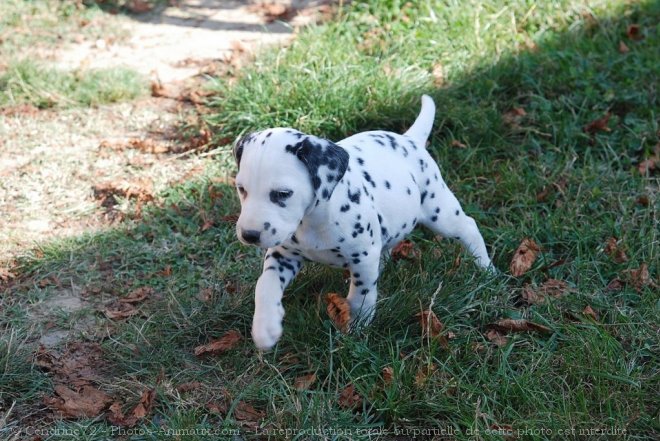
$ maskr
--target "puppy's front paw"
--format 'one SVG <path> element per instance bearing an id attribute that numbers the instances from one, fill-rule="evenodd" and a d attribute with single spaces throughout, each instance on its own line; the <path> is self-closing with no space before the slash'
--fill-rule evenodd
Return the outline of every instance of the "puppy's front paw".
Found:
<path id="1" fill-rule="evenodd" d="M 351 305 L 351 318 L 349 323 L 349 327 L 350 331 L 359 329 L 370 324 L 373 319 L 375 315 L 375 305 L 366 305 L 362 303 L 361 304 Z"/>
<path id="2" fill-rule="evenodd" d="M 257 315 L 255 314 L 252 327 L 252 337 L 254 342 L 258 349 L 263 350 L 269 350 L 277 343 L 281 336 L 283 331 L 281 315 L 277 314 L 276 316 L 271 315 L 269 316 Z"/>

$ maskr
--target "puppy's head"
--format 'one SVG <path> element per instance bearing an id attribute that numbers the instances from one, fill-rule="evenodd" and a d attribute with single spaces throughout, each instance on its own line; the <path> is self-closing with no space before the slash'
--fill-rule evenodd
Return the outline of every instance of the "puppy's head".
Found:
<path id="1" fill-rule="evenodd" d="M 234 148 L 234 153 L 239 169 L 236 179 L 236 185 L 241 203 L 241 213 L 237 222 L 237 235 L 241 242 L 265 248 L 276 246 L 287 240 L 293 235 L 305 215 L 321 201 L 330 199 L 335 186 L 343 176 L 347 168 L 349 155 L 346 151 L 332 142 L 296 131 L 292 129 L 276 128 L 250 134 L 238 140 Z"/>

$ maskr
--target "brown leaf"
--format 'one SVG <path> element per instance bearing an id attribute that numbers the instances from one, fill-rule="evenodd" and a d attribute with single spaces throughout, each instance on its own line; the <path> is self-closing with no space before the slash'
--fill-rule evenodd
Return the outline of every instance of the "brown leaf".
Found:
<path id="1" fill-rule="evenodd" d="M 525 332 L 536 331 L 544 333 L 552 333 L 551 329 L 545 326 L 523 319 L 502 319 L 489 325 L 490 328 L 503 332 Z"/>
<path id="2" fill-rule="evenodd" d="M 508 338 L 501 333 L 494 329 L 491 329 L 487 331 L 485 335 L 487 339 L 499 347 L 505 347 L 508 342 Z"/>
<path id="3" fill-rule="evenodd" d="M 242 336 L 238 330 L 230 330 L 224 334 L 221 338 L 214 340 L 207 344 L 198 346 L 194 350 L 195 355 L 198 356 L 209 353 L 212 354 L 216 354 L 233 349 L 241 340 Z"/>
<path id="4" fill-rule="evenodd" d="M 252 406 L 242 401 L 239 401 L 234 410 L 234 416 L 237 420 L 242 421 L 252 422 L 256 423 L 261 421 L 265 416 L 265 412 L 256 409 Z"/>
<path id="5" fill-rule="evenodd" d="M 262 15 L 267 24 L 279 19 L 284 20 L 289 20 L 295 15 L 296 11 L 291 7 L 282 3 L 266 2 L 259 2 L 248 7 L 248 11 Z"/>
<path id="6" fill-rule="evenodd" d="M 657 168 L 658 161 L 655 157 L 651 157 L 641 161 L 638 165 L 638 169 L 640 174 L 644 175 L 649 174 Z"/>
<path id="7" fill-rule="evenodd" d="M 157 154 L 162 153 L 166 153 L 170 151 L 170 147 L 163 143 L 156 142 L 152 139 L 145 139 L 133 138 L 128 141 L 128 146 L 134 149 L 139 150 L 145 153 Z"/>
<path id="8" fill-rule="evenodd" d="M 604 116 L 591 122 L 582 128 L 584 132 L 590 134 L 594 134 L 600 131 L 609 132 L 612 130 L 608 127 L 608 123 L 611 116 L 611 112 L 607 112 Z"/>
<path id="9" fill-rule="evenodd" d="M 422 330 L 423 335 L 425 338 L 442 339 L 441 343 L 444 343 L 443 346 L 447 346 L 447 341 L 446 337 L 441 336 L 441 333 L 444 328 L 444 326 L 437 317 L 433 311 L 429 310 L 424 311 L 419 313 L 415 316 L 419 319 Z"/>
<path id="10" fill-rule="evenodd" d="M 140 312 L 139 310 L 134 308 L 130 303 L 118 303 L 107 307 L 104 311 L 105 314 L 109 319 L 114 320 L 124 319 L 139 314 Z"/>
<path id="11" fill-rule="evenodd" d="M 513 276 L 518 277 L 526 273 L 532 266 L 540 250 L 539 246 L 537 245 L 535 241 L 529 238 L 525 238 L 521 243 L 515 252 L 510 265 L 510 271 Z"/>
<path id="12" fill-rule="evenodd" d="M 392 367 L 388 366 L 387 366 L 383 368 L 382 373 L 383 380 L 385 385 L 389 385 L 392 384 L 394 377 L 394 372 Z"/>
<path id="13" fill-rule="evenodd" d="M 132 414 L 135 418 L 139 419 L 143 418 L 148 415 L 151 411 L 153 407 L 156 396 L 156 390 L 154 389 L 143 391 L 140 401 L 133 410 Z"/>
<path id="14" fill-rule="evenodd" d="M 333 323 L 341 332 L 346 333 L 350 322 L 350 306 L 347 300 L 338 294 L 336 293 L 329 293 L 325 299 L 327 306 L 326 310 L 329 317 Z"/>
<path id="15" fill-rule="evenodd" d="M 619 291 L 623 289 L 624 283 L 621 279 L 617 278 L 615 278 L 609 282 L 606 288 L 607 290 L 612 291 Z"/>
<path id="16" fill-rule="evenodd" d="M 649 286 L 656 286 L 656 283 L 651 279 L 650 274 L 648 270 L 648 266 L 646 263 L 642 263 L 639 268 L 635 269 L 630 269 L 625 271 L 626 277 L 626 281 L 634 286 L 637 291 L 641 291 L 644 287 Z"/>
<path id="17" fill-rule="evenodd" d="M 132 304 L 141 302 L 154 293 L 154 289 L 152 287 L 148 287 L 144 286 L 146 287 L 141 287 L 136 289 L 132 291 L 125 297 L 119 299 L 119 302 L 124 303 L 128 303 Z"/>
<path id="18" fill-rule="evenodd" d="M 640 26 L 637 24 L 632 24 L 627 27 L 626 34 L 629 39 L 634 40 L 640 40 L 644 38 L 644 35 L 642 34 Z"/>
<path id="19" fill-rule="evenodd" d="M 204 385 L 200 382 L 194 381 L 196 382 L 190 382 L 179 384 L 176 388 L 176 390 L 180 393 L 185 393 L 194 390 L 198 389 Z"/>
<path id="20" fill-rule="evenodd" d="M 596 321 L 598 321 L 599 318 L 597 313 L 594 311 L 590 305 L 587 305 L 582 312 L 584 314 L 592 318 Z"/>
<path id="21" fill-rule="evenodd" d="M 98 416 L 107 406 L 111 402 L 111 398 L 105 393 L 90 385 L 83 386 L 80 391 L 75 391 L 64 385 L 59 384 L 54 387 L 55 392 L 59 395 L 59 398 L 55 397 L 46 398 L 46 404 L 58 411 L 65 417 L 80 418 L 92 418 Z"/>
<path id="22" fill-rule="evenodd" d="M 211 301 L 213 297 L 213 291 L 211 288 L 205 287 L 207 288 L 202 288 L 196 297 L 199 300 L 205 303 L 207 303 Z"/>
<path id="23" fill-rule="evenodd" d="M 418 388 L 422 388 L 426 383 L 429 377 L 433 375 L 433 373 L 437 370 L 437 366 L 434 364 L 423 364 L 418 371 L 415 376 L 415 384 Z"/>
<path id="24" fill-rule="evenodd" d="M 629 52 L 630 48 L 629 50 L 628 46 L 622 41 L 619 42 L 618 50 L 621 54 L 625 54 Z"/>
<path id="25" fill-rule="evenodd" d="M 467 145 L 456 139 L 455 139 L 451 141 L 450 146 L 452 147 L 459 148 L 463 148 L 461 149 L 467 148 Z"/>
<path id="26" fill-rule="evenodd" d="M 295 389 L 299 391 L 303 391 L 309 389 L 312 384 L 316 381 L 316 373 L 309 374 L 295 378 L 294 385 Z"/>
<path id="27" fill-rule="evenodd" d="M 521 121 L 523 117 L 527 115 L 526 111 L 520 107 L 514 107 L 502 115 L 502 119 L 504 123 L 515 128 L 519 126 Z"/>
<path id="28" fill-rule="evenodd" d="M 616 238 L 610 237 L 608 240 L 604 249 L 604 253 L 611 257 L 614 261 L 618 263 L 622 263 L 628 261 L 628 258 L 623 247 L 619 245 Z"/>
<path id="29" fill-rule="evenodd" d="M 445 81 L 444 68 L 442 64 L 438 63 L 436 63 L 433 67 L 432 71 L 433 83 L 435 87 L 441 87 L 443 86 Z"/>
<path id="30" fill-rule="evenodd" d="M 419 251 L 415 248 L 415 244 L 409 240 L 403 240 L 394 247 L 391 252 L 391 257 L 392 261 L 403 260 L 401 259 L 411 260 L 419 258 Z"/>
<path id="31" fill-rule="evenodd" d="M 528 304 L 540 304 L 544 302 L 546 297 L 551 297 L 558 298 L 564 295 L 565 292 L 569 290 L 568 284 L 562 280 L 552 279 L 548 279 L 536 289 L 533 289 L 530 285 L 526 285 L 523 289 L 522 297 Z"/>
<path id="32" fill-rule="evenodd" d="M 345 409 L 355 409 L 360 407 L 362 403 L 362 398 L 355 390 L 355 388 L 351 383 L 344 388 L 340 394 L 338 401 L 339 406 Z"/>
<path id="33" fill-rule="evenodd" d="M 144 0 L 129 0 L 125 5 L 127 9 L 133 13 L 137 14 L 149 12 L 153 9 L 153 5 L 148 2 Z"/>

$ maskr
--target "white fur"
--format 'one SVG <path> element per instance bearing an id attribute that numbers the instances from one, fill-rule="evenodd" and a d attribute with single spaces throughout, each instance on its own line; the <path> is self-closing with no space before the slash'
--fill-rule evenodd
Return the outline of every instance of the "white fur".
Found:
<path id="1" fill-rule="evenodd" d="M 248 230 L 260 232 L 259 241 L 254 244 L 267 249 L 263 272 L 256 285 L 255 306 L 252 334 L 257 348 L 268 349 L 275 345 L 281 336 L 284 311 L 281 302 L 283 291 L 300 269 L 305 259 L 350 269 L 351 283 L 347 299 L 351 307 L 353 322 L 367 323 L 372 319 L 376 305 L 380 255 L 400 242 L 419 223 L 446 237 L 457 238 L 474 256 L 477 264 L 485 269 L 492 266 L 481 235 L 473 219 L 464 214 L 458 201 L 443 180 L 437 165 L 424 147 L 434 121 L 435 107 L 431 97 L 423 96 L 421 112 L 416 121 L 404 135 L 381 131 L 364 132 L 345 139 L 336 144 L 289 129 L 280 128 L 261 131 L 239 141 L 239 171 L 235 182 L 246 191 L 241 197 L 242 210 L 237 225 L 237 236 L 245 242 L 242 235 Z M 348 167 L 337 183 L 332 178 L 332 155 L 346 156 L 339 148 L 348 153 Z M 271 191 L 285 189 L 293 192 L 283 203 L 285 207 L 273 202 Z M 321 186 L 315 190 L 311 174 L 315 171 L 321 181 Z M 320 192 L 331 188 L 331 193 L 326 199 Z"/>

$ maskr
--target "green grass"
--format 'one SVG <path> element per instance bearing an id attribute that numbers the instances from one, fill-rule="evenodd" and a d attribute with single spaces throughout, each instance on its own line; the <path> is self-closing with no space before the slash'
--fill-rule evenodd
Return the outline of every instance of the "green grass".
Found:
<path id="1" fill-rule="evenodd" d="M 149 84 L 138 72 L 122 67 L 102 69 L 80 69 L 70 70 L 51 67 L 44 56 L 55 48 L 74 43 L 76 39 L 118 41 L 126 35 L 114 16 L 104 13 L 96 6 L 84 7 L 73 1 L 37 0 L 9 0 L 0 2 L 0 107 L 27 104 L 40 108 L 83 106 L 93 106 L 121 101 L 130 100 L 147 93 Z"/>
<path id="2" fill-rule="evenodd" d="M 83 106 L 92 106 L 129 100 L 146 94 L 147 84 L 144 78 L 136 72 L 126 68 L 118 68 L 66 71 L 48 67 L 26 60 L 11 63 L 5 72 L 0 74 L 0 106 L 7 106 L 28 103 L 40 108 Z"/>
<path id="3" fill-rule="evenodd" d="M 439 110 L 430 147 L 447 181 L 481 228 L 498 268 L 506 272 L 512 254 L 523 237 L 534 237 L 543 250 L 532 270 L 518 279 L 504 275 L 492 278 L 477 271 L 453 241 L 435 242 L 431 234 L 420 229 L 412 235 L 423 256 L 419 262 L 388 262 L 379 285 L 381 294 L 375 323 L 363 332 L 345 336 L 333 330 L 318 294 L 347 291 L 341 272 L 309 263 L 286 293 L 285 334 L 274 351 L 259 356 L 249 341 L 224 355 L 200 359 L 193 356 L 193 348 L 234 328 L 249 336 L 254 285 L 259 273 L 261 252 L 237 242 L 232 224 L 221 219 L 240 209 L 233 189 L 214 180 L 234 169 L 228 148 L 201 178 L 169 189 L 139 217 L 105 233 L 42 244 L 19 261 L 20 278 L 2 299 L 3 340 L 13 334 L 28 347 L 45 331 L 25 314 L 62 290 L 83 290 L 92 310 L 138 286 L 151 285 L 158 293 L 141 307 L 146 315 L 111 324 L 98 312 L 95 319 L 108 324 L 98 334 L 76 331 L 84 317 L 59 315 L 58 327 L 73 329 L 72 338 L 101 341 L 108 369 L 99 386 L 124 403 L 135 403 L 144 389 L 156 386 L 159 394 L 154 411 L 140 429 L 238 429 L 235 407 L 242 400 L 263 411 L 272 439 L 286 439 L 277 429 L 305 429 L 292 439 L 311 439 L 310 430 L 337 431 L 327 439 L 366 439 L 358 430 L 387 430 L 391 440 L 396 430 L 446 429 L 458 440 L 505 439 L 487 431 L 510 424 L 525 439 L 587 439 L 585 430 L 626 430 L 626 438 L 602 434 L 587 438 L 647 440 L 658 438 L 659 301 L 652 286 L 607 291 L 608 282 L 645 262 L 656 281 L 658 273 L 657 175 L 641 176 L 635 167 L 659 141 L 657 84 L 660 6 L 658 2 L 595 1 L 505 2 L 492 0 L 465 6 L 464 2 L 354 2 L 335 22 L 305 31 L 290 48 L 264 53 L 232 84 L 218 80 L 213 119 L 218 136 L 234 136 L 251 129 L 283 124 L 335 139 L 363 129 L 386 128 L 401 131 L 415 119 L 421 92 L 433 94 Z M 16 402 L 8 427 L 48 422 L 45 413 L 32 412 L 51 391 L 46 377 L 18 354 L 5 369 L 25 376 L 22 384 L 3 383 L 2 408 Z M 483 337 L 489 323 L 504 317 L 527 318 L 552 328 L 552 335 L 516 334 L 500 349 Z M 423 339 L 414 314 L 429 306 L 439 283 L 443 282 L 432 308 L 454 337 L 446 349 Z M 542 305 L 526 306 L 520 299 L 521 288 L 551 278 L 564 279 L 574 291 Z M 113 429 L 103 419 L 51 423 L 60 428 L 78 428 L 91 440 L 107 438 Z M 364 398 L 362 407 L 352 412 L 337 405 L 339 393 L 350 382 Z M 619 237 L 630 260 L 618 264 L 602 251 L 608 237 Z M 610 110 L 610 131 L 588 135 L 581 128 Z M 295 377 L 316 372 L 317 381 L 308 392 L 292 389 Z M 419 370 L 433 363 L 437 368 L 422 387 L 414 381 Z M 633 42 L 626 37 L 626 27 L 637 22 L 646 38 Z M 516 106 L 527 112 L 516 124 L 507 123 L 502 116 Z M 431 71 L 440 62 L 446 74 L 442 87 L 434 87 Z M 224 400 L 229 404 L 226 415 L 211 414 L 205 405 Z M 203 387 L 181 395 L 174 386 L 191 381 L 202 381 Z M 63 287 L 39 286 L 39 280 L 56 275 Z M 374 44 L 363 40 L 384 25 L 390 26 Z M 384 386 L 381 370 L 392 366 L 395 381 Z M 590 304 L 601 316 L 596 322 L 580 314 Z M 130 439 L 172 439 L 156 432 Z M 198 298 L 201 290 L 212 293 L 209 303 Z M 257 438 L 253 429 L 242 428 L 246 439 Z M 624 41 L 631 51 L 619 53 L 619 41 Z M 201 228 L 209 217 L 215 221 L 212 229 Z M 550 189 L 545 199 L 536 200 L 543 188 Z M 452 147 L 453 139 L 468 147 Z M 643 194 L 651 203 L 637 203 Z"/>

